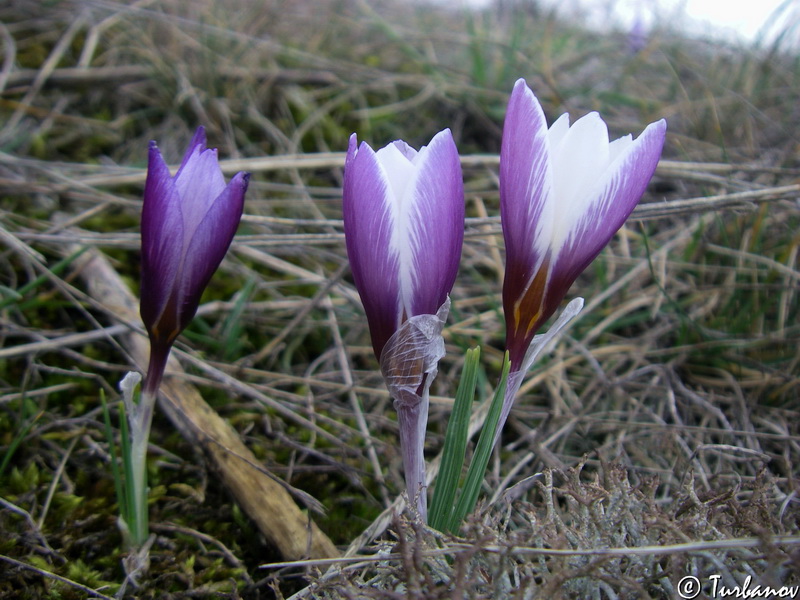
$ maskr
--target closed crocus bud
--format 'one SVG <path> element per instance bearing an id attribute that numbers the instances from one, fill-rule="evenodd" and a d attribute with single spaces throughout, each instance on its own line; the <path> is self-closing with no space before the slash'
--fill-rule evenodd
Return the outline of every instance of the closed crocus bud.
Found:
<path id="1" fill-rule="evenodd" d="M 343 190 L 343 214 L 347 251 L 355 284 L 365 309 L 374 351 L 397 410 L 408 495 L 424 520 L 426 509 L 424 489 L 425 479 L 423 449 L 428 407 L 428 390 L 445 349 L 441 334 L 449 307 L 448 295 L 454 283 L 460 259 L 464 228 L 464 208 L 463 185 L 459 156 L 449 130 L 443 130 L 418 152 L 402 141 L 394 142 L 376 152 L 365 142 L 359 146 L 355 134 L 351 137 L 345 166 Z"/>
<path id="2" fill-rule="evenodd" d="M 501 218 L 506 250 L 506 267 L 503 291 L 503 303 L 507 326 L 506 345 L 511 361 L 511 373 L 501 423 L 505 420 L 523 375 L 547 340 L 532 344 L 537 331 L 554 313 L 577 277 L 595 258 L 624 223 L 641 198 L 657 166 L 665 140 L 666 122 L 662 120 L 650 124 L 636 140 L 627 135 L 610 143 L 606 125 L 597 113 L 590 113 L 569 126 L 569 115 L 564 114 L 548 129 L 542 107 L 523 79 L 516 81 L 509 103 L 504 126 L 500 162 L 500 192 Z M 568 316 L 576 315 L 581 307 L 573 304 Z M 553 329 L 559 329 L 565 322 L 561 319 Z"/>
<path id="3" fill-rule="evenodd" d="M 445 301 L 454 284 L 460 259 L 464 228 L 464 208 L 463 185 L 459 156 L 450 132 L 446 129 L 435 136 L 428 145 L 416 151 L 403 141 L 396 141 L 376 152 L 363 141 L 359 147 L 355 133 L 351 136 L 345 167 L 343 191 L 343 214 L 347 251 L 355 284 L 362 300 L 369 324 L 375 355 L 380 360 L 384 345 L 406 319 L 415 315 L 434 314 Z"/>
<path id="4" fill-rule="evenodd" d="M 194 317 L 203 291 L 228 250 L 242 215 L 249 174 L 243 172 L 237 173 L 227 186 L 218 162 L 216 149 L 207 149 L 204 127 L 200 127 L 195 134 L 176 174 L 172 176 L 155 143 L 151 141 L 142 215 L 141 301 L 140 312 L 151 342 L 151 358 L 143 392 L 154 395 L 160 382 L 171 346 L 178 335 Z"/>

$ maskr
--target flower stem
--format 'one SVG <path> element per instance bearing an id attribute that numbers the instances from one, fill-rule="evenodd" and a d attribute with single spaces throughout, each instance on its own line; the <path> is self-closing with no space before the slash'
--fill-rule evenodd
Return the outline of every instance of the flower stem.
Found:
<path id="1" fill-rule="evenodd" d="M 416 506 L 416 510 L 424 523 L 427 519 L 426 476 L 424 453 L 424 445 L 429 403 L 427 390 L 425 390 L 421 399 L 416 402 L 409 402 L 395 399 L 395 405 L 398 416 L 399 434 L 409 503 Z"/>
<path id="2" fill-rule="evenodd" d="M 138 403 L 134 399 L 134 385 L 123 386 L 124 400 L 128 422 L 130 449 L 128 454 L 129 458 L 126 468 L 126 491 L 130 523 L 126 523 L 129 530 L 132 544 L 136 547 L 142 547 L 148 539 L 149 531 L 147 466 L 147 452 L 152 421 L 157 395 L 171 346 L 151 343 L 151 351 L 148 371 L 142 386 L 142 390 Z"/>
<path id="3" fill-rule="evenodd" d="M 145 543 L 149 534 L 148 491 L 147 472 L 147 451 L 149 439 L 149 433 L 155 399 L 155 396 L 143 392 L 140 398 L 138 420 L 135 425 L 132 418 L 130 423 L 131 435 L 131 493 L 133 497 L 133 523 L 130 524 L 133 544 L 138 547 Z"/>

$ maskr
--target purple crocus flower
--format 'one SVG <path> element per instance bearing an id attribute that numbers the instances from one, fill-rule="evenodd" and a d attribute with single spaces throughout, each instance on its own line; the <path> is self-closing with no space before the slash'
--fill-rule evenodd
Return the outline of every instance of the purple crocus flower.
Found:
<path id="1" fill-rule="evenodd" d="M 424 520 L 426 512 L 423 448 L 428 408 L 428 391 L 444 349 L 441 333 L 449 308 L 448 296 L 456 277 L 463 239 L 464 208 L 463 187 L 459 156 L 450 131 L 446 129 L 435 136 L 428 145 L 417 151 L 402 141 L 396 141 L 376 152 L 364 142 L 359 147 L 355 133 L 351 137 L 345 165 L 343 191 L 343 214 L 347 251 L 355 284 L 365 309 L 374 351 L 397 410 L 407 489 L 411 503 L 416 500 L 419 513 Z"/>
<path id="2" fill-rule="evenodd" d="M 637 11 L 636 15 L 628 33 L 626 46 L 629 53 L 633 55 L 640 53 L 648 46 L 648 32 L 641 14 L 641 11 Z"/>
<path id="3" fill-rule="evenodd" d="M 217 157 L 217 149 L 207 149 L 204 128 L 199 126 L 176 174 L 172 176 L 155 143 L 151 141 L 141 224 L 142 252 L 141 301 L 140 312 L 152 345 L 150 363 L 144 386 L 144 393 L 155 394 L 159 385 L 170 349 L 179 333 L 186 327 L 195 315 L 202 293 L 227 252 L 241 218 L 249 174 L 240 172 L 226 185 Z"/>
<path id="4" fill-rule="evenodd" d="M 139 373 L 129 373 L 121 384 L 129 426 L 131 455 L 130 472 L 126 472 L 126 486 L 130 486 L 133 501 L 125 528 L 135 546 L 143 547 L 148 537 L 146 453 L 155 400 L 171 348 L 176 338 L 194 317 L 202 293 L 227 251 L 240 221 L 249 175 L 240 171 L 227 186 L 218 163 L 216 149 L 206 149 L 205 130 L 201 126 L 196 132 L 174 178 L 153 141 L 150 145 L 141 224 L 142 249 L 140 313 L 150 340 L 150 359 L 139 402 L 135 402 L 134 390 L 139 380 Z"/>
<path id="5" fill-rule="evenodd" d="M 506 345 L 511 361 L 511 373 L 500 425 L 504 423 L 523 376 L 543 346 L 567 321 L 558 321 L 552 334 L 532 345 L 536 332 L 554 313 L 577 277 L 596 257 L 627 219 L 639 201 L 656 168 L 665 139 L 666 123 L 663 119 L 649 125 L 636 140 L 628 135 L 609 143 L 607 126 L 597 113 L 589 113 L 570 126 L 568 114 L 564 114 L 548 129 L 542 107 L 523 79 L 516 81 L 509 103 L 504 126 L 500 163 L 500 187 L 501 217 L 506 249 L 506 269 L 503 290 L 503 303 L 507 326 Z M 578 312 L 580 307 L 573 305 L 566 320 Z"/>

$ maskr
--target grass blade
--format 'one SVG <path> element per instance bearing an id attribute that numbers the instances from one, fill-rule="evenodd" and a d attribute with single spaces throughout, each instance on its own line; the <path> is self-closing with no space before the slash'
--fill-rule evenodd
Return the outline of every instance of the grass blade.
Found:
<path id="1" fill-rule="evenodd" d="M 0 478 L 3 475 L 17 449 L 28 434 L 37 420 L 44 414 L 44 411 L 40 411 L 37 415 L 29 419 L 14 437 L 9 445 L 0 462 Z"/>
<path id="2" fill-rule="evenodd" d="M 57 262 L 53 267 L 49 269 L 49 274 L 42 274 L 16 290 L 8 288 L 2 293 L 5 298 L 0 299 L 0 310 L 13 304 L 21 302 L 25 295 L 49 280 L 53 276 L 57 276 L 69 266 L 85 252 L 90 248 L 86 246 Z"/>
<path id="3" fill-rule="evenodd" d="M 463 488 L 446 529 L 453 532 L 457 531 L 465 516 L 474 509 L 492 449 L 494 437 L 503 404 L 510 366 L 510 362 L 506 351 L 501 378 L 495 393 L 474 454 L 471 462 Z"/>
<path id="4" fill-rule="evenodd" d="M 429 522 L 433 528 L 441 530 L 450 519 L 454 508 L 454 503 L 466 452 L 471 408 L 474 397 L 477 380 L 480 352 L 480 347 L 467 350 L 463 369 L 446 432 L 439 475 L 431 503 Z"/>
<path id="5" fill-rule="evenodd" d="M 111 419 L 104 391 L 101 387 L 100 392 L 100 397 L 103 413 L 105 431 L 111 459 L 111 468 L 120 514 L 123 520 L 127 523 L 128 519 L 126 498 L 124 491 L 125 490 L 124 481 L 118 462 L 118 458 Z"/>

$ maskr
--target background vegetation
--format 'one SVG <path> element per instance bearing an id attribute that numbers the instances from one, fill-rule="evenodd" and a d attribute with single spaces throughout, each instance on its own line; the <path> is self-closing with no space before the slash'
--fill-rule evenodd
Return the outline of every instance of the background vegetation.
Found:
<path id="1" fill-rule="evenodd" d="M 798 485 L 800 470 L 800 273 L 797 256 L 800 243 L 800 56 L 787 43 L 800 35 L 795 22 L 772 44 L 743 48 L 692 40 L 659 23 L 640 50 L 631 49 L 627 32 L 595 33 L 522 0 L 471 12 L 392 0 L 50 1 L 5 0 L 0 15 L 0 598 L 80 598 L 89 596 L 270 598 L 308 588 L 305 597 L 512 597 L 520 587 L 531 597 L 673 597 L 681 577 L 721 575 L 723 584 L 800 584 Z M 101 407 L 101 391 L 117 412 L 117 382 L 133 365 L 124 340 L 136 323 L 122 323 L 88 292 L 76 258 L 86 247 L 101 251 L 135 293 L 138 285 L 138 224 L 147 144 L 155 138 L 168 161 L 178 162 L 197 125 L 204 125 L 229 174 L 245 167 L 253 173 L 243 221 L 231 251 L 207 292 L 198 316 L 178 342 L 187 379 L 238 432 L 264 467 L 325 506 L 312 517 L 342 550 L 358 538 L 403 489 L 394 415 L 373 358 L 364 318 L 346 266 L 340 207 L 342 153 L 352 132 L 377 147 L 399 137 L 418 147 L 449 126 L 463 155 L 468 216 L 466 239 L 429 426 L 429 457 L 439 451 L 465 349 L 483 346 L 482 395 L 489 396 L 500 367 L 504 328 L 499 296 L 503 268 L 497 192 L 497 154 L 508 93 L 517 77 L 526 77 L 552 120 L 566 110 L 575 117 L 598 109 L 617 138 L 664 116 L 670 125 L 664 159 L 635 217 L 573 288 L 590 306 L 551 355 L 536 366 L 510 418 L 485 483 L 486 502 L 459 538 L 440 537 L 396 518 L 378 541 L 354 550 L 392 554 L 321 578 L 324 565 L 258 568 L 283 559 L 262 538 L 197 450 L 158 411 L 151 440 L 151 516 L 156 537 L 147 574 L 127 582 Z M 236 389 L 220 380 L 219 371 L 239 380 Z"/>

